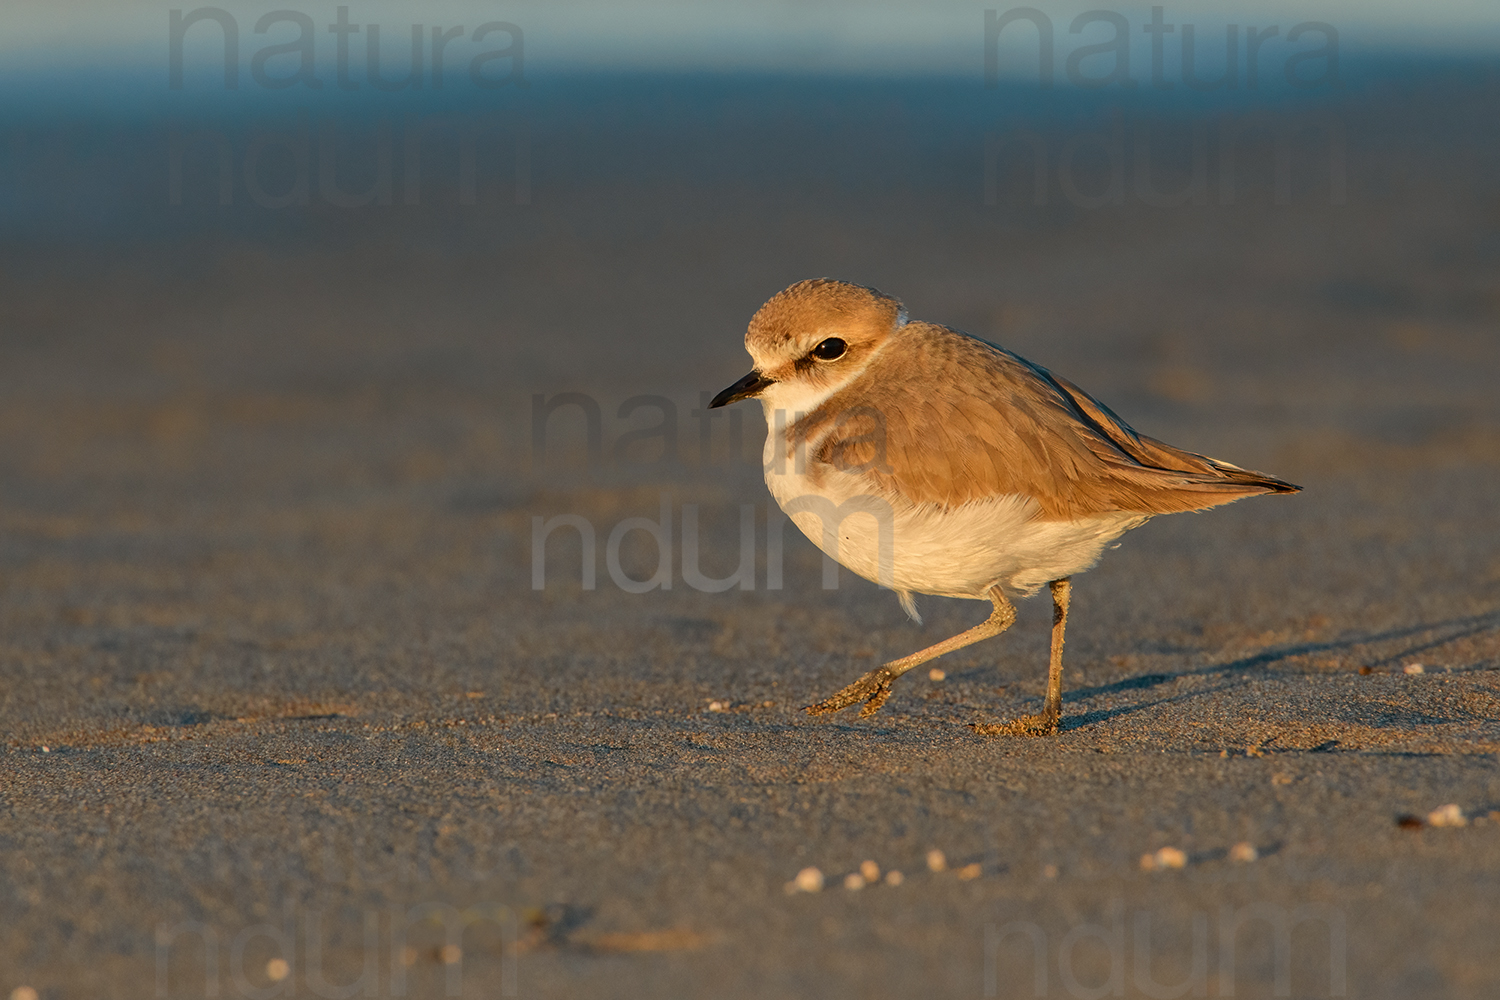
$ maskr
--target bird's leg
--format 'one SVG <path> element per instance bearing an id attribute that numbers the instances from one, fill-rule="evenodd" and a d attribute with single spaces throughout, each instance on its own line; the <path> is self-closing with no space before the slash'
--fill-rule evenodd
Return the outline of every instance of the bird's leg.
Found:
<path id="1" fill-rule="evenodd" d="M 1005 725 L 974 725 L 975 732 L 988 735 L 1012 735 L 1035 736 L 1056 734 L 1061 713 L 1062 655 L 1070 598 L 1071 586 L 1068 577 L 1050 582 L 1050 587 L 1054 603 L 1054 611 L 1047 690 L 1042 712 L 1038 714 L 1023 716 Z"/>
<path id="2" fill-rule="evenodd" d="M 820 715 L 837 711 L 859 702 L 865 702 L 859 717 L 867 717 L 877 712 L 890 695 L 892 683 L 906 672 L 937 657 L 999 634 L 1015 621 L 1017 612 L 997 586 L 988 594 L 994 606 L 992 613 L 986 621 L 960 634 L 905 657 L 888 663 L 870 672 L 828 699 L 805 709 L 809 714 Z"/>

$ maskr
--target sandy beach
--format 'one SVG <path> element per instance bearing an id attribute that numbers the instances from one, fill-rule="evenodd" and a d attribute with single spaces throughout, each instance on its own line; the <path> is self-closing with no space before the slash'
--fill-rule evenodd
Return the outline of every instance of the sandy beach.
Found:
<path id="1" fill-rule="evenodd" d="M 1493 69 L 1434 64 L 1354 77 L 1342 92 L 1262 107 L 1318 126 L 1290 138 L 1284 202 L 1270 145 L 1247 147 L 1227 204 L 1216 157 L 1204 204 L 1150 205 L 1128 175 L 1119 201 L 1085 208 L 1058 179 L 1061 149 L 1088 130 L 1156 130 L 1162 191 L 1191 183 L 1191 135 L 1248 109 L 917 82 L 659 78 L 540 81 L 500 110 L 515 127 L 482 165 L 479 203 L 463 206 L 459 176 L 432 169 L 418 205 L 265 209 L 236 180 L 222 207 L 207 152 L 188 156 L 181 206 L 167 198 L 168 134 L 148 109 L 63 127 L 18 120 L 8 162 L 36 214 L 15 212 L 0 247 L 0 997 L 40 997 L 1238 997 L 1485 998 L 1500 989 L 1500 392 L 1500 197 Z M 702 402 L 747 371 L 743 327 L 760 302 L 795 279 L 826 274 L 882 288 L 918 316 L 993 340 L 1076 381 L 1144 433 L 1303 485 L 1304 493 L 1153 520 L 1074 582 L 1062 733 L 1051 739 L 980 737 L 969 728 L 1037 710 L 1044 687 L 1050 607 L 1030 600 L 1012 631 L 907 676 L 875 718 L 811 719 L 801 711 L 872 667 L 980 622 L 984 605 L 927 597 L 919 627 L 887 592 L 844 571 L 825 589 L 821 554 L 793 530 L 773 545 L 757 406 L 707 419 Z M 1023 126 L 1042 137 L 1051 169 L 1040 206 L 1012 140 Z M 714 592 L 691 582 L 735 573 L 747 504 L 753 585 Z M 1077 159 L 1076 190 L 1110 191 L 1104 156 Z M 661 525 L 674 550 L 664 563 L 648 530 L 615 531 L 632 517 Z M 257 124 L 220 126 L 240 156 Z M 658 572 L 671 586 L 630 592 Z"/>

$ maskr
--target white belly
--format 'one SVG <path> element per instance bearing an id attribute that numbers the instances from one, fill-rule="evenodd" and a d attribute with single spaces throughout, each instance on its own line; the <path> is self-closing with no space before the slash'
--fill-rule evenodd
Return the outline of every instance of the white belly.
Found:
<path id="1" fill-rule="evenodd" d="M 862 478 L 824 466 L 817 486 L 786 461 L 779 472 L 773 464 L 775 443 L 767 440 L 766 482 L 774 498 L 800 530 L 828 555 L 858 574 L 893 590 L 981 600 L 997 585 L 1009 596 L 1027 597 L 1045 584 L 1093 567 L 1105 547 L 1126 531 L 1150 519 L 1145 514 L 1113 513 L 1071 521 L 1035 520 L 1036 502 L 1024 496 L 1007 495 L 950 508 L 933 505 L 892 504 L 866 491 Z"/>

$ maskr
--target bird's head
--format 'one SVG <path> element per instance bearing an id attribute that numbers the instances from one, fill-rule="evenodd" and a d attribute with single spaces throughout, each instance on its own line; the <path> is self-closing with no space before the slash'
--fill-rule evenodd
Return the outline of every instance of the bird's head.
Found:
<path id="1" fill-rule="evenodd" d="M 744 343 L 754 362 L 754 370 L 716 396 L 709 407 L 723 406 L 743 398 L 760 397 L 768 411 L 778 408 L 806 412 L 858 375 L 878 349 L 907 321 L 900 302 L 873 289 L 827 278 L 801 281 L 780 292 L 765 303 L 750 321 Z"/>

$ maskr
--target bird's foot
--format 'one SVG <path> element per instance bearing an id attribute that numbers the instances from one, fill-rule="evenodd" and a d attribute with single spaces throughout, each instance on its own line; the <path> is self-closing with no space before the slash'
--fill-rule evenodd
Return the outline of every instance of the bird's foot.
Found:
<path id="1" fill-rule="evenodd" d="M 1002 724 L 972 724 L 971 728 L 978 734 L 987 735 L 1022 736 L 1028 737 L 1057 735 L 1060 712 L 1045 712 L 1022 716 L 1008 723 Z"/>
<path id="2" fill-rule="evenodd" d="M 891 673 L 886 667 L 881 667 L 866 674 L 858 680 L 822 702 L 806 707 L 805 711 L 811 715 L 823 715 L 835 712 L 859 702 L 865 702 L 858 716 L 864 718 L 875 714 L 890 696 L 892 684 L 899 675 Z"/>

